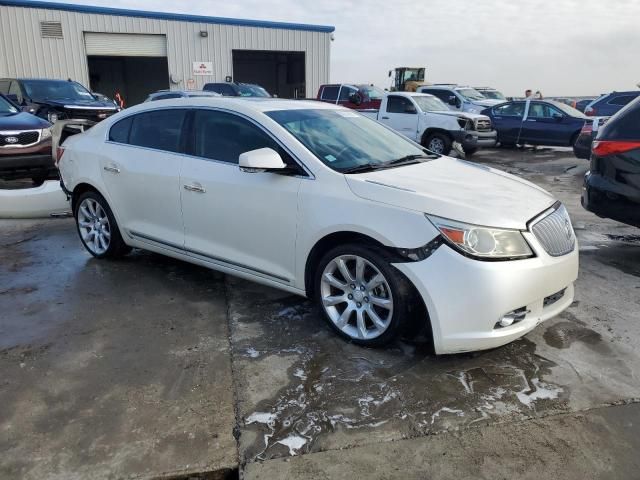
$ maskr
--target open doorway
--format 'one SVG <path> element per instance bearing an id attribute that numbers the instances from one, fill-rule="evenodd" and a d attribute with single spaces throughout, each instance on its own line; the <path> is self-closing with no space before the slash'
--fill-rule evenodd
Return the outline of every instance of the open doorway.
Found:
<path id="1" fill-rule="evenodd" d="M 103 94 L 112 99 L 119 93 L 127 107 L 143 102 L 149 94 L 159 90 L 169 88 L 168 65 L 166 57 L 143 57 L 137 56 L 133 57 L 119 56 L 88 56 L 90 87 L 92 91 Z"/>
<path id="2" fill-rule="evenodd" d="M 263 87 L 271 94 L 283 98 L 305 98 L 306 89 L 305 80 L 305 52 L 291 52 L 244 50 L 233 50 L 233 77 L 234 81 L 246 83 L 254 83 Z"/>

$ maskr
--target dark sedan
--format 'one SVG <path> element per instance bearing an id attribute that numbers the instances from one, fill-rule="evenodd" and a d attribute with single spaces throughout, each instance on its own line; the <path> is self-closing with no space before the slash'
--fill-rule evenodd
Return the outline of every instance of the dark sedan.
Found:
<path id="1" fill-rule="evenodd" d="M 573 146 L 574 155 L 578 158 L 589 160 L 591 155 L 591 146 L 599 130 L 610 117 L 594 117 L 586 121 L 576 141 Z"/>
<path id="2" fill-rule="evenodd" d="M 610 218 L 640 228 L 640 97 L 611 117 L 600 130 L 592 146 L 592 150 L 590 170 L 585 176 L 583 193 L 581 201 L 584 208 L 600 216 Z"/>
<path id="3" fill-rule="evenodd" d="M 572 146 L 578 137 L 587 117 L 577 110 L 563 103 L 546 100 L 521 101 L 521 100 L 502 103 L 486 109 L 482 113 L 490 117 L 498 134 L 498 142 L 505 146 L 521 145 Z"/>

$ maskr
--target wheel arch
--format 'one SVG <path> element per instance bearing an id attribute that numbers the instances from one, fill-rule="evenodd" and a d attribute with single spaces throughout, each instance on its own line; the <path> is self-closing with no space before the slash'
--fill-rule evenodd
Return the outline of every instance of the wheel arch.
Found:
<path id="1" fill-rule="evenodd" d="M 421 140 L 421 145 L 425 146 L 426 141 L 429 136 L 435 133 L 439 133 L 445 135 L 451 142 L 455 141 L 452 135 L 448 130 L 436 127 L 429 127 L 422 133 Z"/>
<path id="2" fill-rule="evenodd" d="M 76 185 L 72 190 L 71 201 L 72 211 L 75 216 L 77 202 L 80 196 L 85 193 L 89 191 L 94 191 L 102 196 L 106 199 L 105 195 L 97 188 L 93 185 L 85 182 L 81 182 Z"/>

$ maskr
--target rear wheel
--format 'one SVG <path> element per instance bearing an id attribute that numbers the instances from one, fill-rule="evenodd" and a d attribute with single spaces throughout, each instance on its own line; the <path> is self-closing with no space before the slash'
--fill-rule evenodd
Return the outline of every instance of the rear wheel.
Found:
<path id="1" fill-rule="evenodd" d="M 577 132 L 571 137 L 570 142 L 570 146 L 573 147 L 574 147 L 576 143 L 580 133 L 578 132 Z"/>
<path id="2" fill-rule="evenodd" d="M 446 155 L 450 153 L 452 146 L 452 141 L 446 134 L 435 132 L 437 133 L 432 133 L 427 136 L 424 141 L 423 146 L 432 152 L 437 154 Z"/>
<path id="3" fill-rule="evenodd" d="M 76 203 L 74 214 L 79 235 L 82 242 L 89 253 L 97 258 L 116 258 L 124 255 L 132 249 L 124 243 L 114 216 L 104 197 L 95 191 L 89 191 L 82 194 Z"/>
<path id="4" fill-rule="evenodd" d="M 315 297 L 325 318 L 332 329 L 344 338 L 361 345 L 370 346 L 382 346 L 393 340 L 409 322 L 413 291 L 407 279 L 397 270 L 391 266 L 383 251 L 377 248 L 350 244 L 334 248 L 325 254 L 319 263 L 315 281 Z"/>

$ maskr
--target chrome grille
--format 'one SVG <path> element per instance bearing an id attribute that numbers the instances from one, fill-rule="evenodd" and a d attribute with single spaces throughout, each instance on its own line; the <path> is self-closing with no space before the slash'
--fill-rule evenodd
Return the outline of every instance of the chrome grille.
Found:
<path id="1" fill-rule="evenodd" d="M 0 132 L 0 147 L 9 147 L 26 146 L 31 145 L 37 143 L 39 139 L 40 132 L 36 130 L 34 131 L 8 132 Z"/>
<path id="2" fill-rule="evenodd" d="M 492 127 L 491 125 L 491 121 L 488 119 L 479 119 L 477 120 L 476 121 L 476 130 L 479 131 L 491 131 Z"/>
<path id="3" fill-rule="evenodd" d="M 533 233 L 548 254 L 552 256 L 561 256 L 569 253 L 574 250 L 575 242 L 575 236 L 567 210 L 562 204 L 557 209 L 537 220 L 535 220 L 531 228 Z"/>

